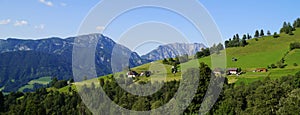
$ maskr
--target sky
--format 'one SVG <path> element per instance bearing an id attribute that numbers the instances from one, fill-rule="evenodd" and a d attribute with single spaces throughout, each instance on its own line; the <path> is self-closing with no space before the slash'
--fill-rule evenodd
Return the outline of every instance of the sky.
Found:
<path id="1" fill-rule="evenodd" d="M 51 37 L 59 37 L 64 38 L 79 35 L 86 21 L 93 17 L 90 14 L 94 12 L 99 6 L 99 0 L 0 0 L 0 39 L 12 38 L 27 39 L 39 39 Z M 100 32 L 116 41 L 122 43 L 141 54 L 144 54 L 159 44 L 174 42 L 200 42 L 206 44 L 201 34 L 190 21 L 181 15 L 166 9 L 151 7 L 143 7 L 130 10 L 119 15 L 107 25 L 97 24 L 98 18 L 103 18 L 104 14 L 99 14 L 93 23 L 91 29 L 85 29 L 84 33 L 96 33 Z M 252 34 L 258 29 L 270 30 L 272 33 L 276 31 L 278 32 L 284 21 L 291 22 L 300 16 L 300 10 L 297 9 L 300 1 L 272 0 L 199 0 L 198 2 L 204 7 L 213 19 L 219 30 L 223 40 L 229 39 L 235 34 L 243 34 L 247 33 Z M 125 5 L 122 3 L 115 2 L 112 6 L 106 8 L 104 12 L 109 14 L 111 11 Z M 139 45 L 132 46 L 133 42 L 128 42 L 128 40 L 136 42 L 141 39 L 149 42 L 149 44 L 140 41 Z M 197 15 L 198 11 L 191 9 L 189 15 Z M 184 0 L 187 4 L 180 4 L 178 5 L 184 6 L 188 4 L 189 0 Z M 178 4 L 178 3 L 175 1 L 169 4 Z"/>

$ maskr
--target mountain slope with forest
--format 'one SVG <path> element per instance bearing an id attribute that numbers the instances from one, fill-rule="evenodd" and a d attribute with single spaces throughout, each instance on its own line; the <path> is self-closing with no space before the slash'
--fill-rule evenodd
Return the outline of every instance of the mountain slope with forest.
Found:
<path id="1" fill-rule="evenodd" d="M 72 73 L 72 51 L 74 43 L 74 39 L 79 37 L 81 39 L 97 39 L 98 41 L 95 54 L 95 59 L 96 71 L 98 76 L 109 74 L 112 72 L 111 65 L 111 60 L 112 52 L 113 48 L 117 46 L 119 55 L 121 57 L 125 57 L 125 55 L 130 55 L 129 61 L 129 65 L 133 67 L 149 62 L 143 59 L 136 53 L 131 51 L 127 48 L 121 45 L 117 44 L 111 39 L 100 34 L 91 34 L 89 35 L 85 35 L 63 39 L 59 38 L 52 38 L 36 40 L 23 40 L 10 38 L 6 40 L 0 40 L 0 57 L 1 61 L 0 66 L 0 89 L 6 92 L 15 91 L 22 86 L 27 84 L 30 80 L 37 79 L 43 77 L 56 77 L 59 79 L 69 79 L 73 78 Z"/>

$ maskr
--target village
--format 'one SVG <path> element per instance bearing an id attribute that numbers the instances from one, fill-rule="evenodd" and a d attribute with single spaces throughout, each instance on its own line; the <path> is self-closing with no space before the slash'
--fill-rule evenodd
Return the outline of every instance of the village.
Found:
<path id="1" fill-rule="evenodd" d="M 239 67 L 235 67 L 231 68 L 226 68 L 228 69 L 220 68 L 215 68 L 213 71 L 213 72 L 215 75 L 216 76 L 220 76 L 225 74 L 228 75 L 234 75 L 238 76 L 246 73 L 246 71 L 244 71 Z M 266 68 L 257 68 L 254 70 L 252 70 L 252 72 L 256 72 L 263 73 L 268 72 L 268 69 Z M 238 59 L 234 57 L 230 60 L 232 60 L 232 62 L 237 62 L 238 60 Z"/>

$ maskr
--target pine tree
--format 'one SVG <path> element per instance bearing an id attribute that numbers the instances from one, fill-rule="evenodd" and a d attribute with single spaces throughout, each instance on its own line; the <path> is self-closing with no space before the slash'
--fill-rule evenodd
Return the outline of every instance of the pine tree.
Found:
<path id="1" fill-rule="evenodd" d="M 262 37 L 264 36 L 264 32 L 263 29 L 261 29 L 260 34 L 261 38 Z"/>
<path id="2" fill-rule="evenodd" d="M 251 39 L 252 38 L 248 32 L 247 37 L 247 39 Z"/>
<path id="3" fill-rule="evenodd" d="M 143 97 L 139 97 L 137 101 L 133 104 L 132 109 L 138 111 L 145 111 L 150 110 L 151 107 L 150 103 L 148 99 Z"/>
<path id="4" fill-rule="evenodd" d="M 288 25 L 288 29 L 292 30 L 290 31 L 295 31 L 295 29 L 291 24 L 289 21 Z"/>
<path id="5" fill-rule="evenodd" d="M 300 18 L 299 18 L 295 20 L 293 24 L 294 29 L 295 28 L 299 28 L 300 26 Z"/>
<path id="6" fill-rule="evenodd" d="M 236 34 L 236 39 L 240 40 L 238 39 L 240 39 L 239 34 Z"/>
<path id="7" fill-rule="evenodd" d="M 256 29 L 254 37 L 257 38 L 259 37 L 259 31 L 257 30 Z"/>
<path id="8" fill-rule="evenodd" d="M 244 39 L 243 38 L 240 44 L 242 47 L 246 46 L 247 44 L 246 40 Z"/>
<path id="9" fill-rule="evenodd" d="M 271 36 L 271 33 L 268 29 L 267 35 L 270 36 Z"/>
<path id="10" fill-rule="evenodd" d="M 291 31 L 293 30 L 289 30 L 288 35 L 293 35 L 295 34 Z"/>
<path id="11" fill-rule="evenodd" d="M 248 39 L 247 38 L 246 34 L 244 34 L 242 39 L 244 40 Z"/>
<path id="12" fill-rule="evenodd" d="M 276 38 L 281 37 L 276 33 L 278 32 L 274 32 L 273 37 L 274 38 Z"/>
<path id="13" fill-rule="evenodd" d="M 165 64 L 169 64 L 167 59 L 165 58 L 164 58 L 162 63 Z"/>
<path id="14" fill-rule="evenodd" d="M 284 22 L 282 28 L 280 29 L 280 33 L 286 32 L 285 33 L 287 34 L 288 25 L 287 22 Z"/>

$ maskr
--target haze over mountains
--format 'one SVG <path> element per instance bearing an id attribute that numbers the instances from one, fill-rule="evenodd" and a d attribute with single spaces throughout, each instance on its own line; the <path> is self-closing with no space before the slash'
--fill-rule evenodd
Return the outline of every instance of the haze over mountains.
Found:
<path id="1" fill-rule="evenodd" d="M 159 46 L 157 49 L 153 50 L 145 55 L 142 56 L 143 59 L 152 60 L 160 60 L 166 58 L 173 58 L 177 56 L 180 56 L 186 54 L 191 55 L 189 56 L 196 54 L 199 50 L 200 52 L 202 48 L 206 48 L 206 46 L 204 44 L 200 43 L 195 43 L 191 44 L 187 43 L 171 43 L 173 44 L 168 44 Z"/>
<path id="2" fill-rule="evenodd" d="M 21 87 L 27 84 L 29 81 L 43 77 L 56 77 L 59 79 L 68 79 L 73 78 L 72 73 L 72 51 L 75 37 L 72 37 L 64 39 L 55 37 L 51 38 L 36 40 L 25 40 L 10 38 L 6 40 L 0 40 L 0 87 L 4 92 L 17 91 Z M 96 51 L 96 57 L 95 61 L 96 65 L 96 71 L 98 76 L 106 75 L 112 73 L 111 62 L 111 58 L 114 46 L 118 45 L 118 52 L 120 57 L 126 57 L 125 55 L 130 54 L 129 64 L 131 68 L 137 66 L 150 62 L 149 61 L 157 60 L 165 58 L 174 57 L 178 55 L 187 54 L 191 55 L 202 49 L 200 48 L 206 47 L 202 44 L 184 44 L 176 43 L 162 46 L 141 57 L 136 53 L 131 51 L 127 48 L 121 45 L 117 44 L 111 39 L 100 34 L 88 34 L 90 35 L 77 36 L 83 39 L 98 39 Z"/>

